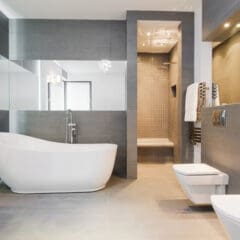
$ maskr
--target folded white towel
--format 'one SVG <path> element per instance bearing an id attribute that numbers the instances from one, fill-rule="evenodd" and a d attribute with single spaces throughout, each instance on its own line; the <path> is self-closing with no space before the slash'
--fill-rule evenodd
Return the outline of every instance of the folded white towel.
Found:
<path id="1" fill-rule="evenodd" d="M 197 117 L 198 99 L 198 91 L 199 85 L 198 83 L 194 83 L 189 86 L 188 86 L 186 95 L 185 112 L 185 122 L 195 122 L 197 121 Z"/>

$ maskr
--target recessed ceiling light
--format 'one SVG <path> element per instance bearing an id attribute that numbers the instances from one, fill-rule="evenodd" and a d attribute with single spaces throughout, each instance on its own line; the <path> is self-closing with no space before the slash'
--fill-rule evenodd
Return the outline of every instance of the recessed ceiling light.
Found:
<path id="1" fill-rule="evenodd" d="M 237 23 L 236 26 L 238 28 L 240 28 L 240 23 Z"/>
<path id="2" fill-rule="evenodd" d="M 230 22 L 226 22 L 224 25 L 224 28 L 228 28 L 232 25 L 231 24 Z"/>
<path id="3" fill-rule="evenodd" d="M 145 43 L 143 43 L 142 46 L 145 46 Z"/>
<path id="4" fill-rule="evenodd" d="M 149 32 L 147 32 L 147 36 L 150 36 L 152 34 Z"/>

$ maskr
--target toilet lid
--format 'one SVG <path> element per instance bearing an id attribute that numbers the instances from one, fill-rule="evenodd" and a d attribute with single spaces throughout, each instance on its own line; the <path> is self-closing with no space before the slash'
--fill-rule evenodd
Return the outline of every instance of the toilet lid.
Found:
<path id="1" fill-rule="evenodd" d="M 202 175 L 217 175 L 221 172 L 220 171 L 206 164 L 177 164 L 173 166 L 174 170 L 178 173 L 179 173 L 183 175 L 191 176 Z"/>

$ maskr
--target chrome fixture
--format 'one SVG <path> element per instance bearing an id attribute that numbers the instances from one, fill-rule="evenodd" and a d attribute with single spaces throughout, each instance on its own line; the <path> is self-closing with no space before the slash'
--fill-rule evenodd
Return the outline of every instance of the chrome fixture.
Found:
<path id="1" fill-rule="evenodd" d="M 212 115 L 212 120 L 213 126 L 218 127 L 226 127 L 226 110 L 222 110 L 222 109 L 220 110 L 215 110 Z"/>
<path id="2" fill-rule="evenodd" d="M 77 128 L 75 127 L 77 126 L 76 123 L 73 122 L 73 114 L 71 110 L 70 109 L 66 111 L 66 125 L 65 138 L 65 142 L 68 143 L 73 144 L 75 141 Z"/>

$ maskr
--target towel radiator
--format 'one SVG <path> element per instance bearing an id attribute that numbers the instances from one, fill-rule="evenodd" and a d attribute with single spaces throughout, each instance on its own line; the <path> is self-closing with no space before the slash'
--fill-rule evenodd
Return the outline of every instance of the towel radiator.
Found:
<path id="1" fill-rule="evenodd" d="M 209 90 L 209 88 L 207 86 L 206 82 L 201 82 L 200 84 L 199 82 L 198 93 L 198 101 L 197 116 L 197 120 L 200 121 L 201 119 L 201 112 L 204 107 L 206 107 L 206 102 L 207 90 Z"/>
<path id="2" fill-rule="evenodd" d="M 202 131 L 201 127 L 195 127 L 194 124 L 191 124 L 190 127 L 190 140 L 193 145 L 196 145 L 197 143 L 201 143 L 202 137 Z"/>

